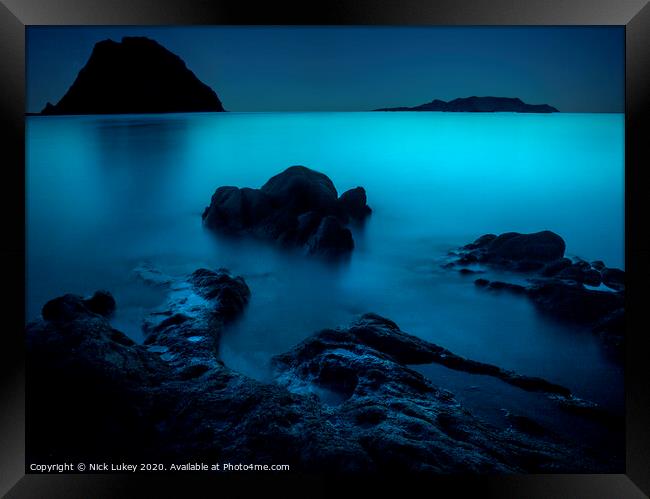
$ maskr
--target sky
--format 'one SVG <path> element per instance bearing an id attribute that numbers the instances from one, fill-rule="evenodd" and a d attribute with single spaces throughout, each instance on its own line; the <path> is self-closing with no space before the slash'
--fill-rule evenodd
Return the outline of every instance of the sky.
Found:
<path id="1" fill-rule="evenodd" d="M 28 26 L 27 31 L 27 112 L 40 112 L 47 102 L 57 103 L 88 59 L 95 43 L 108 38 L 118 41 L 124 36 L 148 36 L 182 58 L 198 78 L 215 90 L 227 111 L 365 111 L 383 107 L 414 106 L 436 99 L 449 100 L 459 97 L 478 96 L 518 97 L 530 104 L 549 104 L 564 112 L 624 112 L 624 31 L 623 27 L 310 27 L 211 26 L 165 27 L 46 27 Z"/>

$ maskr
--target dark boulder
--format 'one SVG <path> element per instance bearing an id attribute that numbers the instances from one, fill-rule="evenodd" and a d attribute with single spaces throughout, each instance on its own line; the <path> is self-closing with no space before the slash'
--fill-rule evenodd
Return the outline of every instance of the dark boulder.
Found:
<path id="1" fill-rule="evenodd" d="M 493 234 L 485 234 L 477 239 L 472 243 L 468 244 L 463 247 L 464 249 L 471 250 L 479 248 L 484 248 L 490 244 L 493 240 L 497 238 L 497 235 Z"/>
<path id="2" fill-rule="evenodd" d="M 571 266 L 572 264 L 571 260 L 567 258 L 561 258 L 548 263 L 540 270 L 541 275 L 548 277 L 554 276 L 566 268 Z"/>
<path id="3" fill-rule="evenodd" d="M 370 215 L 371 210 L 367 203 L 366 193 L 364 187 L 357 187 L 343 193 L 338 200 L 338 211 L 340 216 L 349 218 L 356 221 L 363 221 Z"/>
<path id="4" fill-rule="evenodd" d="M 361 221 L 372 211 L 367 207 L 365 189 L 358 187 L 346 192 L 338 199 L 335 185 L 326 175 L 302 166 L 292 166 L 270 179 L 259 189 L 241 188 L 226 186 L 217 189 L 202 216 L 205 226 L 216 231 L 232 235 L 247 235 L 276 242 L 282 245 L 303 247 L 307 253 L 337 258 L 349 255 L 354 246 L 351 233 L 345 226 L 350 220 Z"/>
<path id="5" fill-rule="evenodd" d="M 621 291 L 625 289 L 625 272 L 622 270 L 614 268 L 604 268 L 601 274 L 602 278 L 602 282 L 607 286 L 614 290 Z"/>
<path id="6" fill-rule="evenodd" d="M 523 234 L 513 232 L 502 234 L 492 240 L 486 248 L 486 255 L 488 259 L 493 260 L 518 261 L 525 261 L 550 262 L 563 257 L 566 246 L 564 240 L 558 235 L 550 231 L 542 231 L 537 233 Z"/>
<path id="7" fill-rule="evenodd" d="M 310 254 L 317 254 L 335 258 L 345 254 L 349 254 L 354 247 L 353 239 L 350 230 L 342 226 L 338 219 L 333 216 L 326 216 L 321 221 L 316 231 L 310 238 L 307 243 L 308 250 Z"/>
<path id="8" fill-rule="evenodd" d="M 113 314 L 116 308 L 116 303 L 111 293 L 107 291 L 96 291 L 91 298 L 85 300 L 85 305 L 91 312 L 107 317 Z"/>
<path id="9" fill-rule="evenodd" d="M 298 214 L 312 211 L 329 214 L 334 213 L 338 196 L 337 191 L 332 181 L 324 174 L 302 166 L 292 166 L 271 178 L 261 187 L 260 191 L 273 199 L 275 204 L 292 213 Z"/>
<path id="10" fill-rule="evenodd" d="M 567 267 L 566 267 L 556 274 L 554 276 L 560 279 L 575 281 L 575 282 L 592 286 L 598 286 L 601 282 L 601 273 L 594 269 L 592 269 L 587 263 L 587 266 L 579 264 L 573 264 Z"/>
<path id="11" fill-rule="evenodd" d="M 93 296 L 87 299 L 77 295 L 71 294 L 67 294 L 49 301 L 42 307 L 42 316 L 44 320 L 51 321 L 60 321 L 64 322 L 73 320 L 80 316 L 98 316 L 109 317 L 115 310 L 115 300 L 109 292 L 103 291 L 97 291 Z"/>
<path id="12" fill-rule="evenodd" d="M 268 216 L 271 208 L 271 199 L 260 190 L 247 188 L 240 188 L 229 186 L 224 186 L 217 189 L 212 197 L 210 205 L 204 213 L 203 218 L 205 223 L 209 228 L 222 230 L 226 232 L 238 233 L 258 224 Z"/>

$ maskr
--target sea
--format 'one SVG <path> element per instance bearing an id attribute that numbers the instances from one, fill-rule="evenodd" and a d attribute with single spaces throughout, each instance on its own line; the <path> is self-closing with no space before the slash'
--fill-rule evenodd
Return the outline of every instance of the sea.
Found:
<path id="1" fill-rule="evenodd" d="M 244 316 L 224 330 L 220 354 L 227 366 L 263 381 L 270 379 L 269 361 L 320 329 L 346 326 L 367 311 L 395 320 L 402 330 L 470 358 L 565 385 L 577 395 L 622 416 L 624 408 L 624 370 L 590 330 L 561 323 L 538 313 L 526 298 L 478 290 L 471 277 L 443 267 L 452 251 L 486 233 L 554 231 L 565 239 L 568 255 L 624 269 L 624 114 L 439 113 L 435 112 L 247 113 L 228 112 L 134 115 L 26 116 L 26 321 L 37 319 L 44 302 L 66 293 L 88 295 L 99 289 L 110 290 L 118 303 L 113 325 L 140 343 L 142 319 L 165 303 L 165 291 L 142 282 L 134 270 L 144 265 L 179 278 L 200 267 L 225 268 L 245 278 L 253 295 Z M 356 246 L 349 261 L 335 264 L 259 241 L 226 239 L 203 228 L 201 215 L 218 186 L 260 187 L 272 176 L 293 165 L 303 165 L 328 175 L 340 192 L 363 185 L 373 213 L 364 226 L 352 228 Z M 459 400 L 490 422 L 505 424 L 507 413 L 525 413 L 590 444 L 622 453 L 623 433 L 575 422 L 538 394 L 531 394 L 493 379 L 432 365 L 413 367 L 458 396 Z M 485 276 L 517 282 L 523 277 L 491 273 Z"/>

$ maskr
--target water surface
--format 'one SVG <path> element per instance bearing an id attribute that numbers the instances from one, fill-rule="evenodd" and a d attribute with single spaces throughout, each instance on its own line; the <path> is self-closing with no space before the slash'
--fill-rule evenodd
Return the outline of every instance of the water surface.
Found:
<path id="1" fill-rule="evenodd" d="M 568 254 L 605 261 L 609 266 L 624 267 L 623 114 L 329 113 L 210 113 L 158 115 L 27 117 L 27 317 L 33 320 L 46 300 L 67 292 L 89 294 L 102 287 L 114 293 L 119 307 L 113 324 L 139 340 L 141 319 L 164 300 L 164 294 L 139 282 L 131 271 L 145 261 L 167 273 L 181 275 L 200 267 L 226 267 L 245 277 L 253 293 L 246 315 L 225 332 L 221 352 L 226 364 L 264 380 L 268 360 L 321 328 L 345 325 L 361 313 L 372 311 L 394 319 L 404 330 L 466 356 L 567 385 L 580 395 L 620 411 L 623 403 L 622 370 L 605 355 L 598 340 L 589 331 L 568 327 L 537 314 L 531 304 L 520 297 L 487 293 L 472 286 L 473 279 L 440 268 L 448 251 L 488 232 L 553 230 L 566 238 Z M 216 187 L 223 185 L 259 187 L 271 176 L 296 163 L 327 173 L 340 192 L 358 185 L 365 186 L 373 213 L 364 229 L 354 229 L 356 247 L 350 262 L 336 267 L 260 243 L 227 241 L 202 229 L 201 215 Z M 441 373 L 431 368 L 429 375 L 435 379 Z"/>

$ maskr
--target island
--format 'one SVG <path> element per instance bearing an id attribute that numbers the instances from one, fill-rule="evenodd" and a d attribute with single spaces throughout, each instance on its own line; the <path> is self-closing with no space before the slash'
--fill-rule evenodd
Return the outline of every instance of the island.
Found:
<path id="1" fill-rule="evenodd" d="M 427 111 L 450 112 L 507 112 L 530 113 L 547 113 L 560 112 L 556 108 L 546 104 L 533 105 L 525 103 L 520 98 L 496 97 L 482 97 L 472 96 L 465 98 L 457 98 L 447 102 L 439 99 L 435 99 L 431 102 L 412 107 L 398 107 L 377 109 L 374 111 Z"/>
<path id="2" fill-rule="evenodd" d="M 41 115 L 169 113 L 174 112 L 220 112 L 225 110 L 215 91 L 198 79 L 181 58 L 150 38 L 144 37 L 123 37 L 120 43 L 109 39 L 96 43 L 89 59 L 63 97 L 54 105 L 48 102 Z"/>

